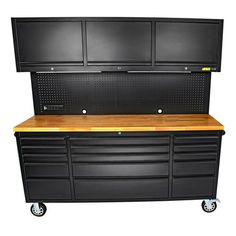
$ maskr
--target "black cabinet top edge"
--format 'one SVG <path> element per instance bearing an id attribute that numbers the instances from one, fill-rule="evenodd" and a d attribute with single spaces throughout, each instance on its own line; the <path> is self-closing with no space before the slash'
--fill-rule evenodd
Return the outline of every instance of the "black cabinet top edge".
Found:
<path id="1" fill-rule="evenodd" d="M 198 22 L 217 23 L 222 22 L 223 24 L 224 19 L 202 18 L 182 18 L 154 17 L 11 17 L 12 20 L 21 21 L 84 21 L 82 20 L 89 21 L 169 21 L 180 21 L 187 22 L 189 21 L 194 22 Z"/>

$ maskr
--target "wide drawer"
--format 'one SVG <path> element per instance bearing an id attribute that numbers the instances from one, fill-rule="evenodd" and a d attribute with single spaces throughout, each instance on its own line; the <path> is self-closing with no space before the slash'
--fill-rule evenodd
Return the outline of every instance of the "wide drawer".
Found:
<path id="1" fill-rule="evenodd" d="M 134 153 L 136 154 L 130 153 L 123 153 L 103 154 L 104 153 L 97 154 L 94 153 L 90 154 L 75 154 L 71 155 L 72 157 L 72 161 L 75 162 L 139 162 L 158 161 L 168 161 L 169 159 L 169 154 L 167 153 L 159 153 L 161 154 L 155 153 Z"/>
<path id="2" fill-rule="evenodd" d="M 70 200 L 71 198 L 70 180 L 60 180 L 52 179 L 54 180 L 46 179 L 48 180 L 40 179 L 36 179 L 32 180 L 27 180 L 27 184 L 29 196 L 30 201 L 31 200 L 37 200 L 41 201 L 46 200 Z"/>
<path id="3" fill-rule="evenodd" d="M 214 181 L 215 181 L 214 177 L 193 177 L 191 178 L 173 178 L 173 181 L 172 196 L 175 197 L 179 198 L 184 197 L 209 197 L 213 195 L 213 191 Z"/>
<path id="4" fill-rule="evenodd" d="M 64 163 L 56 163 L 58 164 L 51 163 L 43 164 L 45 163 L 42 163 L 38 164 L 25 164 L 25 168 L 26 176 L 27 178 L 40 177 L 69 177 L 68 165 Z"/>
<path id="5" fill-rule="evenodd" d="M 124 179 L 102 180 L 98 180 L 85 179 L 81 180 L 74 180 L 76 198 L 80 200 L 115 200 L 119 201 L 126 200 L 154 199 L 167 198 L 168 196 L 168 179 Z"/>
<path id="6" fill-rule="evenodd" d="M 73 172 L 74 176 L 83 177 L 119 177 L 140 176 L 167 176 L 168 174 L 168 163 L 134 163 L 130 164 L 118 163 L 114 164 L 102 163 L 97 163 L 95 164 L 91 163 L 87 164 L 83 163 L 79 163 L 77 164 L 73 164 Z"/>
<path id="7" fill-rule="evenodd" d="M 93 146 L 88 145 L 90 146 L 71 146 L 71 153 L 74 154 L 97 153 L 95 154 L 100 153 L 168 153 L 169 151 L 169 146 L 167 145 L 161 145 L 157 146 L 151 145 L 119 145 L 115 146 L 111 145 L 101 146 L 103 145 L 97 146 Z"/>
<path id="8" fill-rule="evenodd" d="M 173 167 L 173 175 L 175 176 L 200 175 L 214 175 L 216 170 L 216 162 L 214 161 L 195 161 L 191 162 L 174 162 Z"/>
<path id="9" fill-rule="evenodd" d="M 91 145 L 152 145 L 165 144 L 169 144 L 169 138 L 168 136 L 152 137 L 134 137 L 136 136 L 132 137 L 85 137 L 76 138 L 74 137 L 70 138 L 70 142 L 72 146 Z"/>

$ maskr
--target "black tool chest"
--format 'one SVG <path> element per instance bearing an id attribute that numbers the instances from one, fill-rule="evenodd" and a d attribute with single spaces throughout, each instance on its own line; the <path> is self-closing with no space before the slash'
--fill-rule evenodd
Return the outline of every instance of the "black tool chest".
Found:
<path id="1" fill-rule="evenodd" d="M 17 133 L 17 138 L 25 189 L 26 202 L 39 201 L 49 202 L 54 201 L 113 201 L 150 200 L 210 198 L 216 198 L 217 180 L 222 132 L 204 132 L 125 132 L 120 134 L 112 132 L 96 133 Z"/>
<path id="2" fill-rule="evenodd" d="M 209 108 L 211 72 L 220 71 L 223 20 L 144 18 L 12 18 L 13 31 L 17 71 L 31 72 L 31 77 L 35 115 L 82 115 L 119 114 L 209 114 Z M 165 200 L 205 199 L 202 204 L 203 210 L 210 213 L 216 209 L 217 186 L 220 158 L 221 140 L 224 130 L 203 130 L 179 131 L 175 130 L 161 131 L 139 131 L 131 132 L 114 129 L 113 131 L 95 132 L 75 132 L 16 131 L 16 136 L 26 202 L 33 202 L 31 212 L 37 216 L 42 216 L 46 211 L 46 207 L 42 202 L 136 201 Z"/>

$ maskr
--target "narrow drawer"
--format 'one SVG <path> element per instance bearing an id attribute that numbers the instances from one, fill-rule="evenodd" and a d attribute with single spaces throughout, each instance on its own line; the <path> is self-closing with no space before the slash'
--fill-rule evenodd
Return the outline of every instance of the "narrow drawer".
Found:
<path id="1" fill-rule="evenodd" d="M 94 153 L 90 154 L 73 154 L 72 157 L 73 162 L 135 162 L 162 161 L 168 161 L 169 159 L 169 154 L 167 153 L 159 153 L 161 154 L 156 153 L 152 154 L 146 153 L 134 153 L 136 154 L 128 153 L 122 154 L 118 153 L 112 154 L 97 154 Z"/>
<path id="2" fill-rule="evenodd" d="M 64 163 L 57 163 L 59 164 L 49 163 L 45 164 L 41 163 L 42 164 L 25 164 L 26 177 L 28 178 L 39 177 L 61 177 L 61 178 L 65 177 L 69 177 L 68 165 Z"/>
<path id="3" fill-rule="evenodd" d="M 211 143 L 215 143 L 215 145 L 218 141 L 219 137 L 216 135 L 203 135 L 199 136 L 198 135 L 194 136 L 176 136 L 174 139 L 174 143 L 177 144 L 196 144 L 209 143 L 207 144 Z"/>
<path id="4" fill-rule="evenodd" d="M 86 137 L 74 138 L 70 138 L 70 142 L 72 146 L 92 145 L 152 145 L 165 144 L 169 144 L 169 137 L 165 136 L 161 136 L 159 137 L 96 137 L 98 138 L 92 137 Z"/>
<path id="5" fill-rule="evenodd" d="M 23 154 L 24 163 L 25 162 L 33 162 L 31 163 L 36 162 L 63 162 L 67 161 L 67 154 Z"/>
<path id="6" fill-rule="evenodd" d="M 71 198 L 71 193 L 70 184 L 69 180 L 52 180 L 46 179 L 48 180 L 42 180 L 39 179 L 35 180 L 27 180 L 27 186 L 30 200 L 36 200 L 40 201 L 47 200 L 70 200 Z"/>
<path id="7" fill-rule="evenodd" d="M 174 148 L 174 152 L 178 152 L 176 153 L 183 152 L 217 152 L 218 147 L 217 144 L 195 144 L 197 145 L 193 144 L 195 145 L 175 145 Z"/>
<path id="8" fill-rule="evenodd" d="M 173 175 L 176 176 L 188 176 L 195 175 L 213 175 L 215 174 L 216 166 L 216 162 L 214 161 L 196 161 L 192 162 L 174 162 L 173 167 Z"/>
<path id="9" fill-rule="evenodd" d="M 96 153 L 168 153 L 169 151 L 169 146 L 167 145 L 156 146 L 150 145 L 145 145 L 141 146 L 137 145 L 131 145 L 129 146 L 125 145 L 115 146 L 109 145 L 111 146 L 72 146 L 71 151 L 72 154 L 77 154 Z"/>
<path id="10" fill-rule="evenodd" d="M 180 153 L 174 154 L 174 160 L 182 160 L 186 161 L 191 160 L 216 160 L 217 158 L 217 153 L 215 152 L 207 152 L 203 153 L 199 152 L 201 153 Z"/>
<path id="11" fill-rule="evenodd" d="M 168 163 L 139 163 L 125 164 L 121 163 L 113 164 L 101 163 L 91 164 L 80 163 L 76 164 L 73 164 L 73 172 L 74 176 L 83 177 L 115 177 L 148 176 L 167 176 L 168 174 Z"/>
<path id="12" fill-rule="evenodd" d="M 36 145 L 38 146 L 22 146 L 22 151 L 23 155 L 26 154 L 66 154 L 67 152 L 66 147 L 64 146 L 43 146 Z"/>
<path id="13" fill-rule="evenodd" d="M 21 138 L 21 145 L 24 146 L 57 146 L 64 146 L 66 145 L 66 141 L 65 141 L 64 137 L 23 137 L 25 138 Z"/>
<path id="14" fill-rule="evenodd" d="M 172 196 L 175 197 L 181 198 L 182 197 L 209 197 L 213 195 L 213 188 L 215 179 L 212 177 L 194 177 L 192 178 L 175 178 L 173 179 L 173 183 Z"/>
<path id="15" fill-rule="evenodd" d="M 80 200 L 114 200 L 118 201 L 127 200 L 153 199 L 166 198 L 168 197 L 168 179 L 126 179 L 118 180 L 120 179 L 110 180 L 93 180 L 75 180 L 75 190 L 76 198 Z"/>

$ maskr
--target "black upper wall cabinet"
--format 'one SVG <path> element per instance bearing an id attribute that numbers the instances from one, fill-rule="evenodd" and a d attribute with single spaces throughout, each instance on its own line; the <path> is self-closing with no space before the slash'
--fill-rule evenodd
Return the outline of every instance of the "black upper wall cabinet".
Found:
<path id="1" fill-rule="evenodd" d="M 175 72 L 220 71 L 221 59 L 223 20 L 187 19 L 161 18 L 12 18 L 12 22 L 14 41 L 17 71 L 29 71 L 33 72 L 46 71 L 82 71 L 86 72 L 103 71 L 144 71 Z"/>

